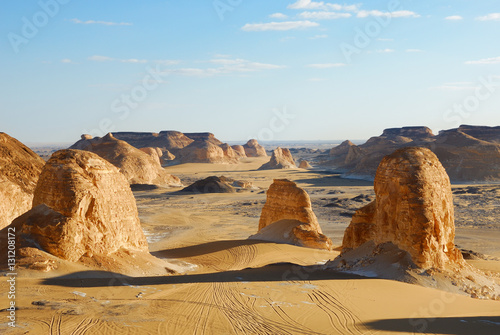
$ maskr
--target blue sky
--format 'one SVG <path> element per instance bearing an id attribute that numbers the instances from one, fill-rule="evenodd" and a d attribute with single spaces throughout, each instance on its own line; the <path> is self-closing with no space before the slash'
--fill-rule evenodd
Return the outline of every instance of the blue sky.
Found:
<path id="1" fill-rule="evenodd" d="M 1 130 L 25 142 L 75 142 L 82 132 L 100 136 L 108 131 L 146 131 L 177 130 L 185 132 L 210 131 L 222 140 L 231 141 L 255 138 L 262 140 L 317 140 L 364 139 L 381 133 L 384 128 L 412 125 L 427 125 L 436 132 L 463 124 L 500 125 L 500 9 L 497 1 L 399 1 L 339 2 L 300 0 L 129 1 L 61 0 L 19 1 L 10 0 L 2 2 L 0 52 L 3 79 L 0 84 Z"/>

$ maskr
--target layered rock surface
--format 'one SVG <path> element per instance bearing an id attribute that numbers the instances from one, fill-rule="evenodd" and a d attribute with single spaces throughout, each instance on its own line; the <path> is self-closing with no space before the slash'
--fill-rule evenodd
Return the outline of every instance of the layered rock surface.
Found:
<path id="1" fill-rule="evenodd" d="M 454 241 L 455 232 L 453 202 L 450 181 L 445 170 L 434 153 L 424 148 L 409 147 L 398 150 L 384 158 L 378 168 L 374 185 L 376 196 L 376 200 L 356 212 L 352 219 L 351 223 L 345 232 L 342 247 L 346 249 L 354 249 L 369 241 L 373 241 L 377 245 L 390 242 L 408 253 L 415 265 L 421 268 L 443 268 L 446 264 L 462 263 L 462 257 L 460 251 L 455 248 Z"/>
<path id="2" fill-rule="evenodd" d="M 279 239 L 283 242 L 288 243 L 291 241 L 295 244 L 308 247 L 331 250 L 332 246 L 331 240 L 323 234 L 316 217 L 312 209 L 310 198 L 307 193 L 293 182 L 285 179 L 275 179 L 267 192 L 267 198 L 260 217 L 258 233 L 251 237 L 255 239 L 274 240 Z"/>
<path id="3" fill-rule="evenodd" d="M 27 211 L 31 208 L 34 192 L 38 178 L 45 163 L 39 156 L 26 146 L 17 140 L 4 133 L 0 133 L 0 229 L 10 224 L 13 219 Z"/>
<path id="4" fill-rule="evenodd" d="M 57 257 L 73 262 L 79 261 L 82 256 L 92 257 L 94 254 L 107 255 L 114 253 L 121 249 L 143 252 L 148 252 L 147 242 L 141 228 L 134 197 L 124 176 L 111 164 L 94 153 L 78 150 L 62 150 L 53 154 L 43 169 L 34 194 L 33 209 L 16 219 L 12 224 L 18 228 L 18 235 L 23 246 L 37 247 Z"/>
<path id="5" fill-rule="evenodd" d="M 263 170 L 272 169 L 288 169 L 297 168 L 292 155 L 287 147 L 283 149 L 279 147 L 273 151 L 271 158 L 269 162 L 262 165 L 259 169 Z"/>
<path id="6" fill-rule="evenodd" d="M 312 169 L 312 167 L 308 161 L 306 160 L 302 160 L 301 162 L 300 160 L 299 168 L 304 169 Z"/>
<path id="7" fill-rule="evenodd" d="M 114 165 L 123 173 L 130 184 L 152 184 L 162 186 L 182 186 L 180 179 L 166 172 L 162 167 L 159 161 L 150 149 L 149 154 L 136 148 L 124 141 L 117 139 L 110 133 L 101 138 L 97 137 L 92 139 L 84 138 L 74 144 L 70 149 L 78 149 L 93 152 Z"/>
<path id="8" fill-rule="evenodd" d="M 428 127 L 407 127 L 386 129 L 381 136 L 373 137 L 363 144 L 358 146 L 348 141 L 344 142 L 330 151 L 330 158 L 321 164 L 333 167 L 348 176 L 372 179 L 375 175 L 377 167 L 383 157 L 400 148 L 416 146 L 428 148 L 434 152 L 442 163 L 452 181 L 500 181 L 500 127 L 488 127 L 463 125 L 458 128 L 442 131 L 436 137 Z"/>

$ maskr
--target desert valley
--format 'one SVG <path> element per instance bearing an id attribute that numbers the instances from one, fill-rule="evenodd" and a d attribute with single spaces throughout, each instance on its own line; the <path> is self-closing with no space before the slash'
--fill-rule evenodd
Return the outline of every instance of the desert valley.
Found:
<path id="1" fill-rule="evenodd" d="M 69 148 L 36 152 L 6 133 L 0 133 L 0 242 L 2 266 L 0 328 L 2 334 L 389 334 L 398 333 L 467 334 L 498 334 L 500 330 L 500 139 L 500 127 L 462 126 L 435 134 L 427 127 L 391 128 L 359 145 L 347 140 L 329 149 L 310 146 L 278 147 L 253 140 L 237 144 L 222 143 L 213 133 L 151 132 L 114 132 L 98 138 L 85 134 Z"/>

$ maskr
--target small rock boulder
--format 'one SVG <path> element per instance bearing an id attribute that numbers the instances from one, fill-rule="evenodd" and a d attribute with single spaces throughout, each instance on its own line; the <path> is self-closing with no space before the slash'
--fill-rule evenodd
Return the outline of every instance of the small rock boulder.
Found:
<path id="1" fill-rule="evenodd" d="M 257 140 L 253 139 L 251 139 L 244 145 L 243 146 L 245 153 L 247 157 L 266 157 L 267 155 L 265 148 L 259 144 Z"/>

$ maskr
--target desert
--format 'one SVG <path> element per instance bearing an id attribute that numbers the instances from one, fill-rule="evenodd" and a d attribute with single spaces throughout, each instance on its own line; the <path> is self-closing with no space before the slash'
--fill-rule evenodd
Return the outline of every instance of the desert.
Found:
<path id="1" fill-rule="evenodd" d="M 2 79 L 0 101 L 0 335 L 143 335 L 383 335 L 387 334 L 500 335 L 500 113 L 500 12 L 496 1 L 363 1 L 304 0 L 118 1 L 24 0 L 3 2 L 0 17 Z"/>

